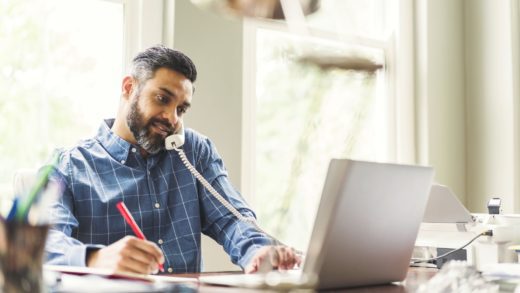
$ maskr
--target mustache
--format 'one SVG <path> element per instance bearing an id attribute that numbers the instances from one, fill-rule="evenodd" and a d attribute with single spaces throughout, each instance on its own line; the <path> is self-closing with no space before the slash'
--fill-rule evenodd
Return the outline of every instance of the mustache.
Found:
<path id="1" fill-rule="evenodd" d="M 160 124 L 167 128 L 168 130 L 167 132 L 171 134 L 172 134 L 175 132 L 175 128 L 168 120 L 164 120 L 156 118 L 152 118 L 148 123 L 148 126 L 150 126 L 153 124 Z"/>

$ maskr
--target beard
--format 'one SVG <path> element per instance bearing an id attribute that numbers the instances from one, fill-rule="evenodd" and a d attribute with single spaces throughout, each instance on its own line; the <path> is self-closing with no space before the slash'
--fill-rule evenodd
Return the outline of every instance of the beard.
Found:
<path id="1" fill-rule="evenodd" d="M 134 97 L 131 105 L 130 106 L 130 111 L 127 117 L 127 125 L 137 141 L 137 144 L 149 154 L 156 154 L 165 148 L 164 143 L 165 136 L 155 132 L 151 127 L 155 124 L 162 124 L 163 126 L 168 128 L 168 135 L 173 134 L 174 130 L 173 126 L 169 122 L 169 121 L 151 117 L 147 122 L 144 121 L 144 117 L 138 104 L 138 97 Z"/>

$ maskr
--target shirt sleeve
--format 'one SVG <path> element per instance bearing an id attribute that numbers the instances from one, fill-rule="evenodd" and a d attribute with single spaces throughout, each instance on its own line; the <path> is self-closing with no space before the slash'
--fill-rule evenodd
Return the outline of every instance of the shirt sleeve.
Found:
<path id="1" fill-rule="evenodd" d="M 271 239 L 266 235 L 255 228 L 252 224 L 240 221 L 199 182 L 198 186 L 201 208 L 202 231 L 219 243 L 230 256 L 232 262 L 238 265 L 244 269 L 249 263 L 259 248 L 263 246 L 272 244 Z M 215 148 L 209 139 L 206 139 L 204 144 L 198 151 L 200 156 L 197 165 L 197 169 L 216 191 L 244 216 L 256 218 L 255 214 L 249 207 L 238 191 L 234 188 L 230 182 L 222 160 L 218 154 Z"/>
<path id="2" fill-rule="evenodd" d="M 68 170 L 69 166 L 68 153 L 61 153 L 59 161 L 51 175 L 49 180 L 59 182 L 63 188 L 62 196 L 52 203 L 50 211 L 51 226 L 48 234 L 45 248 L 46 258 L 46 264 L 58 265 L 81 266 L 86 266 L 86 256 L 87 250 L 100 249 L 103 245 L 86 245 L 71 236 L 74 229 L 78 227 L 78 222 L 73 213 L 74 206 L 73 195 L 70 188 L 70 178 Z"/>

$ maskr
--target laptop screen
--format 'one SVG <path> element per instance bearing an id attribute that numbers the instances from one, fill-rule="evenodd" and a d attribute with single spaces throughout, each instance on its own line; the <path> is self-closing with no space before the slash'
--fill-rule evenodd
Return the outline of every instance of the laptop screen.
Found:
<path id="1" fill-rule="evenodd" d="M 318 276 L 319 281 L 318 288 L 336 288 L 372 284 L 381 284 L 404 279 L 407 271 L 420 224 L 422 220 L 433 178 L 433 169 L 428 167 L 377 163 L 334 158 L 330 163 L 303 270 L 305 274 Z"/>

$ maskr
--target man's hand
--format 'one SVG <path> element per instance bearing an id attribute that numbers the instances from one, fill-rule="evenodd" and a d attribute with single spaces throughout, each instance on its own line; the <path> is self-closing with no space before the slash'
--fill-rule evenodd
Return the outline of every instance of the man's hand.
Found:
<path id="1" fill-rule="evenodd" d="M 257 272 L 262 268 L 266 267 L 274 269 L 284 270 L 293 269 L 295 265 L 301 265 L 301 257 L 297 255 L 294 249 L 286 246 L 278 245 L 280 246 L 267 246 L 260 248 L 245 269 L 245 273 L 253 273 Z"/>
<path id="2" fill-rule="evenodd" d="M 93 252 L 89 256 L 87 260 L 87 267 L 106 268 L 116 271 L 137 273 L 142 274 L 149 274 L 158 272 L 158 264 L 164 263 L 164 257 L 160 248 L 154 243 L 146 240 L 142 240 L 132 236 L 127 236 L 108 246 Z"/>

